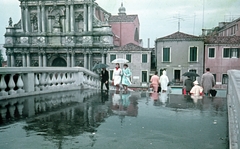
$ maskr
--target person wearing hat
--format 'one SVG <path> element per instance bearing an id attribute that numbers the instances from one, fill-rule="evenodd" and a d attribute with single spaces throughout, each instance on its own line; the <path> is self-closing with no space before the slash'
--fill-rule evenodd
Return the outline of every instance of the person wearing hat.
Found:
<path id="1" fill-rule="evenodd" d="M 197 80 L 193 82 L 194 85 L 190 91 L 190 94 L 194 96 L 201 96 L 202 92 L 203 92 L 203 88 L 200 86 L 199 85 L 198 81 Z"/>

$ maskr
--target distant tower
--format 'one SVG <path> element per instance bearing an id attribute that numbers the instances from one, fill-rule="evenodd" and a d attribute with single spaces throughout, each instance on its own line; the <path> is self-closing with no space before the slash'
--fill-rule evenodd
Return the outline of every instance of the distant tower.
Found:
<path id="1" fill-rule="evenodd" d="M 121 7 L 118 9 L 119 11 L 118 15 L 126 15 L 126 9 L 123 5 L 123 3 L 121 3 Z"/>

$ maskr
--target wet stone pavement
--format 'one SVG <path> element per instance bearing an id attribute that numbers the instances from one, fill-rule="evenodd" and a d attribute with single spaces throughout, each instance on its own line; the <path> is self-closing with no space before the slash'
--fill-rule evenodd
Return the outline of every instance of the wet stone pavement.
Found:
<path id="1" fill-rule="evenodd" d="M 228 133 L 227 114 L 226 97 L 205 97 L 198 99 L 187 96 L 176 94 L 162 94 L 142 92 L 117 93 L 113 91 L 103 93 L 93 90 L 78 91 L 64 92 L 46 95 L 34 96 L 22 98 L 0 101 L 0 149 L 228 149 Z"/>

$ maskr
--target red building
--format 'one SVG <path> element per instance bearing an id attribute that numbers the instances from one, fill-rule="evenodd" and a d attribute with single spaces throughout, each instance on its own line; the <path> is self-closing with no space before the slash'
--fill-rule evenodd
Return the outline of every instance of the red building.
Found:
<path id="1" fill-rule="evenodd" d="M 112 15 L 109 19 L 109 23 L 112 27 L 112 29 L 114 36 L 114 44 L 115 46 L 119 46 L 121 47 L 129 43 L 132 43 L 139 46 L 141 45 L 139 37 L 139 33 L 140 25 L 138 17 L 138 15 L 128 15 L 127 16 L 125 6 L 124 8 L 122 3 L 120 9 L 119 7 L 119 11 L 118 15 Z"/>

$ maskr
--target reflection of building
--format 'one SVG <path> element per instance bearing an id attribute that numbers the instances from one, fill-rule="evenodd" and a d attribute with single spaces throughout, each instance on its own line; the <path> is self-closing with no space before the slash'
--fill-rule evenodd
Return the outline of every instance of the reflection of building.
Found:
<path id="1" fill-rule="evenodd" d="M 159 38 L 155 41 L 156 49 L 156 59 L 157 69 L 160 73 L 159 74 L 161 75 L 162 70 L 166 69 L 169 80 L 178 81 L 183 81 L 182 79 L 182 75 L 184 72 L 191 71 L 198 73 L 201 76 L 203 72 L 204 57 L 204 43 L 202 38 L 196 36 L 190 35 L 180 32 L 176 32 L 172 34 L 165 37 Z"/>
<path id="2" fill-rule="evenodd" d="M 106 54 L 108 50 L 112 48 L 113 44 L 112 33 L 111 28 L 108 24 L 109 13 L 104 10 L 95 3 L 94 0 L 88 0 L 80 1 L 76 0 L 70 1 L 61 0 L 55 1 L 21 0 L 21 19 L 17 24 L 13 25 L 11 20 L 9 20 L 9 26 L 7 29 L 5 36 L 5 45 L 8 62 L 8 66 L 20 66 L 24 67 L 35 66 L 43 67 L 48 66 L 68 66 L 66 67 L 83 66 L 89 69 L 97 62 L 106 62 Z"/>
<path id="3" fill-rule="evenodd" d="M 122 2 L 120 9 L 119 7 L 119 11 L 118 15 L 112 15 L 109 19 L 109 24 L 112 26 L 112 30 L 114 34 L 114 45 L 117 46 L 123 46 L 129 43 L 132 43 L 136 45 L 140 45 L 139 35 L 140 25 L 138 17 L 138 15 L 128 15 L 127 16 L 125 7 L 123 7 L 123 3 Z"/>

